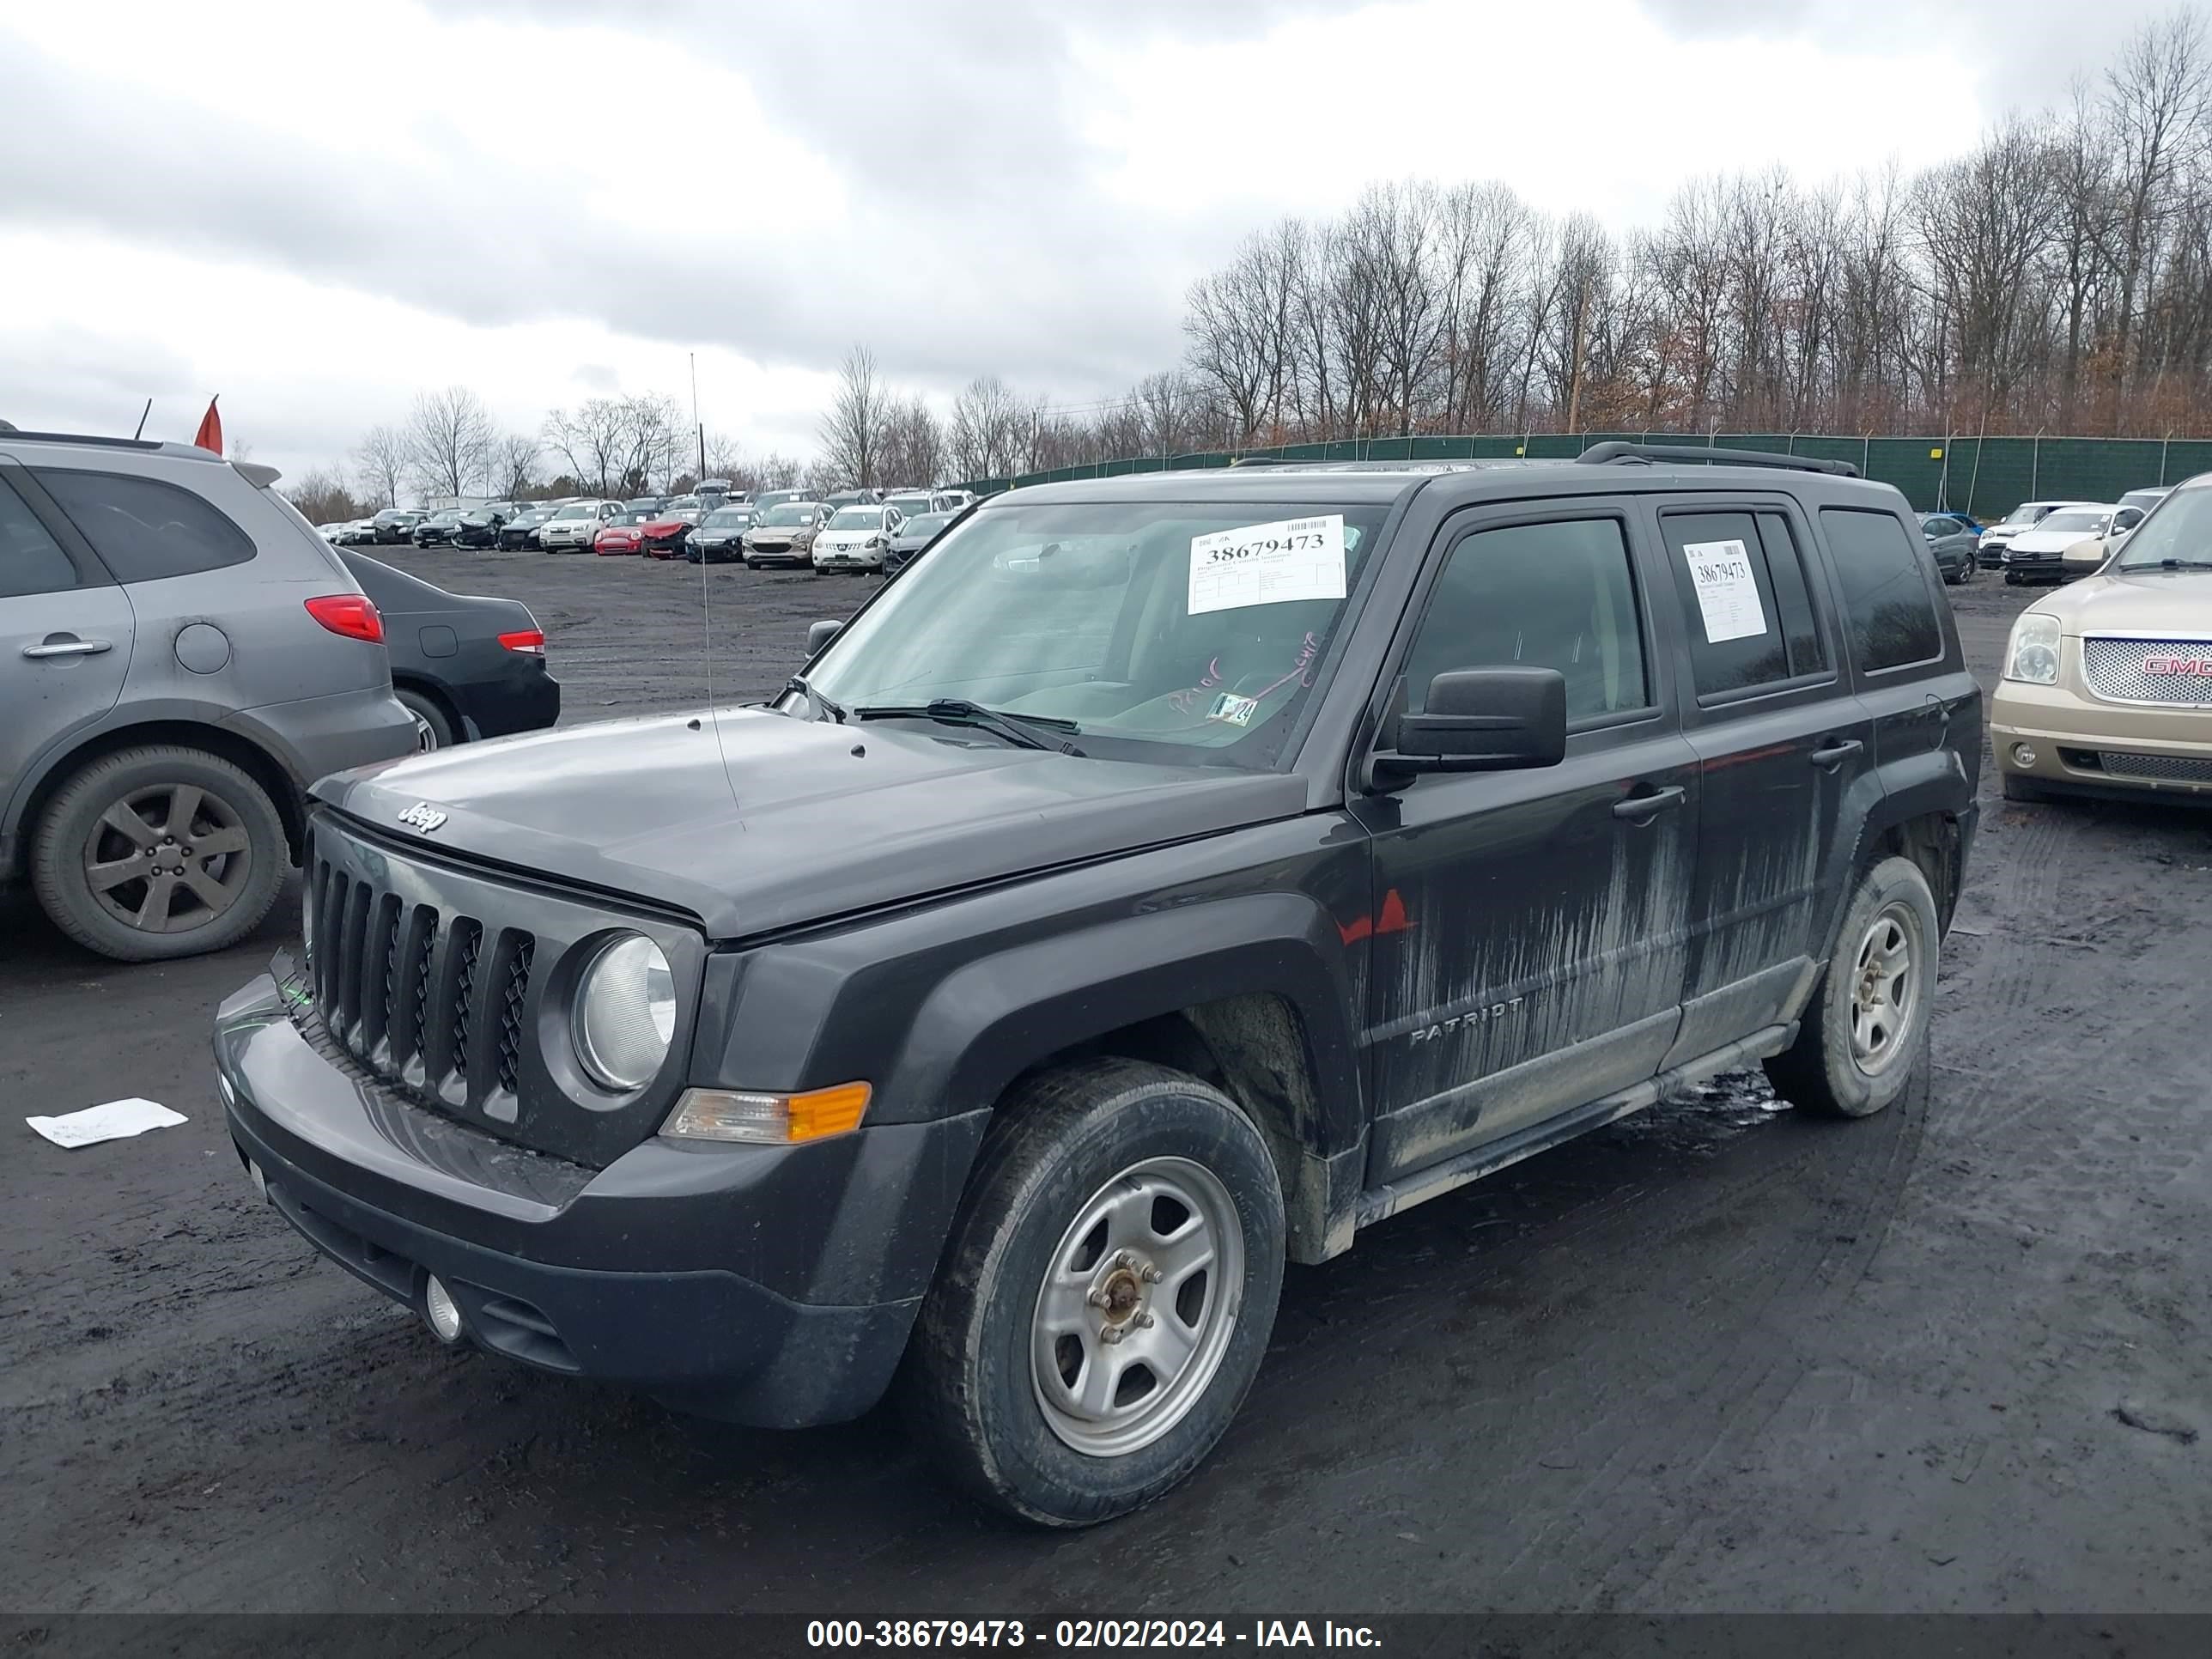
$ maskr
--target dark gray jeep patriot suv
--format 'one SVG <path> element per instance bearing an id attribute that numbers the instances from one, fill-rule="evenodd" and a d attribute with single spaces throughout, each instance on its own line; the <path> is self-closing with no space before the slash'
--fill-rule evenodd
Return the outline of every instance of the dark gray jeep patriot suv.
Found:
<path id="1" fill-rule="evenodd" d="M 421 757 L 324 781 L 310 831 L 304 963 L 283 958 L 221 1008 L 215 1042 L 229 1125 L 252 1180 L 316 1247 L 459 1342 L 550 1370 L 628 1382 L 678 1407 L 763 1425 L 849 1419 L 896 1386 L 924 1439 L 970 1488 L 1035 1522 L 1079 1526 L 1140 1505 L 1190 1472 L 1224 1431 L 1263 1360 L 1286 1261 L 1321 1262 L 1396 1212 L 1754 1060 L 1802 1110 L 1855 1119 L 1923 1089 L 1939 951 L 1975 826 L 1980 703 L 1919 527 L 1895 489 L 1780 457 L 1601 446 L 1575 463 L 1374 468 L 1250 466 L 1023 489 L 981 504 L 845 624 L 817 623 L 812 661 L 773 705 L 595 725 Z"/>

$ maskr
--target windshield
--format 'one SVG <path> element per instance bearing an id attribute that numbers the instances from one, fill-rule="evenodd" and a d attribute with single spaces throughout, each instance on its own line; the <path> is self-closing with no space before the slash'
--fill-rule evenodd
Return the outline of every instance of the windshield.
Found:
<path id="1" fill-rule="evenodd" d="M 2106 511 L 2075 510 L 2052 512 L 2036 525 L 2039 531 L 2056 533 L 2077 532 L 2091 535 L 2101 533 L 2109 523 L 2112 514 Z"/>
<path id="2" fill-rule="evenodd" d="M 948 512 L 913 517 L 903 521 L 898 532 L 902 539 L 925 538 L 933 536 L 944 528 L 956 514 Z"/>
<path id="3" fill-rule="evenodd" d="M 720 509 L 711 514 L 704 520 L 702 527 L 722 527 L 742 528 L 750 522 L 750 514 L 744 509 Z"/>
<path id="4" fill-rule="evenodd" d="M 796 504 L 783 504 L 771 508 L 760 521 L 765 526 L 777 527 L 798 526 L 811 522 L 812 509 Z"/>
<path id="5" fill-rule="evenodd" d="M 440 512 L 434 515 L 431 522 L 444 525 L 458 523 L 465 514 L 459 509 L 449 509 Z"/>
<path id="6" fill-rule="evenodd" d="M 935 505 L 932 498 L 925 495 L 892 496 L 887 503 L 902 514 L 908 517 L 928 514 Z"/>
<path id="7" fill-rule="evenodd" d="M 834 515 L 828 527 L 839 530 L 872 528 L 879 529 L 883 522 L 882 510 L 876 507 L 848 507 L 841 509 Z"/>
<path id="8" fill-rule="evenodd" d="M 2048 505 L 2038 503 L 2023 503 L 2014 509 L 2002 522 L 2006 526 L 2019 526 L 2034 524 L 2051 509 Z"/>
<path id="9" fill-rule="evenodd" d="M 2159 489 L 2129 491 L 2121 496 L 2118 504 L 2121 507 L 2133 507 L 2147 514 L 2167 492 Z"/>
<path id="10" fill-rule="evenodd" d="M 1009 714 L 1073 721 L 1086 754 L 1266 769 L 1283 754 L 1385 510 L 1382 506 L 1334 511 L 1252 504 L 1125 502 L 988 509 L 968 520 L 859 616 L 811 670 L 812 686 L 848 709 L 962 698 Z"/>
<path id="11" fill-rule="evenodd" d="M 653 511 L 642 509 L 634 509 L 619 514 L 609 522 L 617 526 L 634 526 L 641 525 L 653 519 L 656 515 Z"/>
<path id="12" fill-rule="evenodd" d="M 2212 488 L 2199 487 L 2176 490 L 2164 498 L 2125 540 L 2117 567 L 2122 569 L 2155 568 L 2169 562 L 2196 566 L 2212 564 Z"/>
<path id="13" fill-rule="evenodd" d="M 560 509 L 554 516 L 556 521 L 570 522 L 589 520 L 596 515 L 589 507 L 576 506 Z"/>

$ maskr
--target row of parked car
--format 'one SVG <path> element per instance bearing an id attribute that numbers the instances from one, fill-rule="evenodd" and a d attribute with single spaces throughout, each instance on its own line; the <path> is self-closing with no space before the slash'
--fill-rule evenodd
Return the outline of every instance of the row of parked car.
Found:
<path id="1" fill-rule="evenodd" d="M 750 568 L 792 565 L 817 570 L 892 572 L 911 559 L 974 501 L 971 493 L 957 489 L 859 489 L 815 500 L 799 489 L 738 491 L 709 480 L 693 494 L 613 500 L 576 498 L 539 503 L 500 501 L 432 513 L 392 507 L 366 520 L 319 526 L 336 545 L 393 544 L 641 556 L 702 563 L 744 562 Z"/>
<path id="2" fill-rule="evenodd" d="M 1976 562 L 1982 568 L 2003 571 L 2008 585 L 2075 580 L 2095 573 L 2121 546 L 2153 509 L 2172 491 L 2170 485 L 2130 490 L 2112 503 L 2069 500 L 2024 501 L 1999 522 L 1980 532 L 1977 540 Z"/>

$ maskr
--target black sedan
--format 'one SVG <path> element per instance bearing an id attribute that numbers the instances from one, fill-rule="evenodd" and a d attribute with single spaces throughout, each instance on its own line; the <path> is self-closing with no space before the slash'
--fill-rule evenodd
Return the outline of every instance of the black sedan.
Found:
<path id="1" fill-rule="evenodd" d="M 743 533 L 754 524 L 755 515 L 748 507 L 725 507 L 710 512 L 684 541 L 684 551 L 686 561 L 695 563 L 740 562 L 744 557 L 741 543 Z"/>
<path id="2" fill-rule="evenodd" d="M 1960 515 L 1943 514 L 1921 514 L 1921 529 L 1947 585 L 1961 585 L 1972 580 L 1978 567 L 1977 556 L 1979 531 Z"/>
<path id="3" fill-rule="evenodd" d="M 453 544 L 464 513 L 464 509 L 450 508 L 435 513 L 424 519 L 414 527 L 410 536 L 414 544 L 418 548 Z"/>
<path id="4" fill-rule="evenodd" d="M 383 544 L 402 544 L 410 540 L 414 530 L 423 521 L 427 515 L 418 511 L 396 508 L 386 508 L 375 514 L 372 521 L 374 543 Z"/>
<path id="5" fill-rule="evenodd" d="M 883 568 L 886 575 L 893 574 L 912 562 L 959 514 L 955 510 L 915 515 L 904 519 L 892 534 L 885 551 Z"/>
<path id="6" fill-rule="evenodd" d="M 453 594 L 362 554 L 341 549 L 339 555 L 381 616 L 395 691 L 415 716 L 422 749 L 430 750 L 480 738 L 501 737 L 552 726 L 560 713 L 561 688 L 547 669 L 544 636 L 527 607 L 515 599 Z"/>
<path id="7" fill-rule="evenodd" d="M 536 532 L 560 510 L 551 506 L 538 505 L 525 507 L 506 521 L 500 532 L 498 544 L 501 549 L 512 550 L 542 550 Z"/>

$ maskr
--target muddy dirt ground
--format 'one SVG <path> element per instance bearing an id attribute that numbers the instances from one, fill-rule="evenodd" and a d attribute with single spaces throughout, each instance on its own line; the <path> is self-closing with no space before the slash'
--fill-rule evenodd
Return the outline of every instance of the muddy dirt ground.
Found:
<path id="1" fill-rule="evenodd" d="M 702 1425 L 622 1395 L 438 1349 L 416 1321 L 319 1259 L 246 1185 L 222 1129 L 206 1046 L 210 1010 L 295 929 L 291 899 L 251 943 L 210 960 L 123 968 L 70 947 L 20 897 L 0 902 L 0 1208 L 1 1610 L 757 1610 L 805 1613 L 1808 1610 L 2212 1611 L 2212 814 L 2100 805 L 2007 806 L 1989 781 L 1981 840 L 1945 962 L 1931 1088 L 1905 1108 L 1856 1126 L 1802 1121 L 1746 1079 L 1627 1122 L 1372 1229 L 1346 1258 L 1290 1273 L 1270 1358 L 1239 1423 L 1193 1482 L 1146 1513 L 1080 1536 L 1044 1535 L 999 1522 L 946 1494 L 884 1413 L 851 1426 L 788 1436 Z M 570 721 L 697 701 L 706 690 L 701 595 L 711 594 L 717 693 L 760 696 L 796 665 L 807 621 L 848 609 L 860 580 L 539 556 L 400 552 L 393 562 L 457 587 L 526 598 L 547 629 Z M 188 1112 L 185 1127 L 71 1153 L 33 1138 L 20 1119 L 133 1094 Z M 1984 576 L 1956 596 L 1971 658 L 1987 681 L 2021 596 Z"/>

